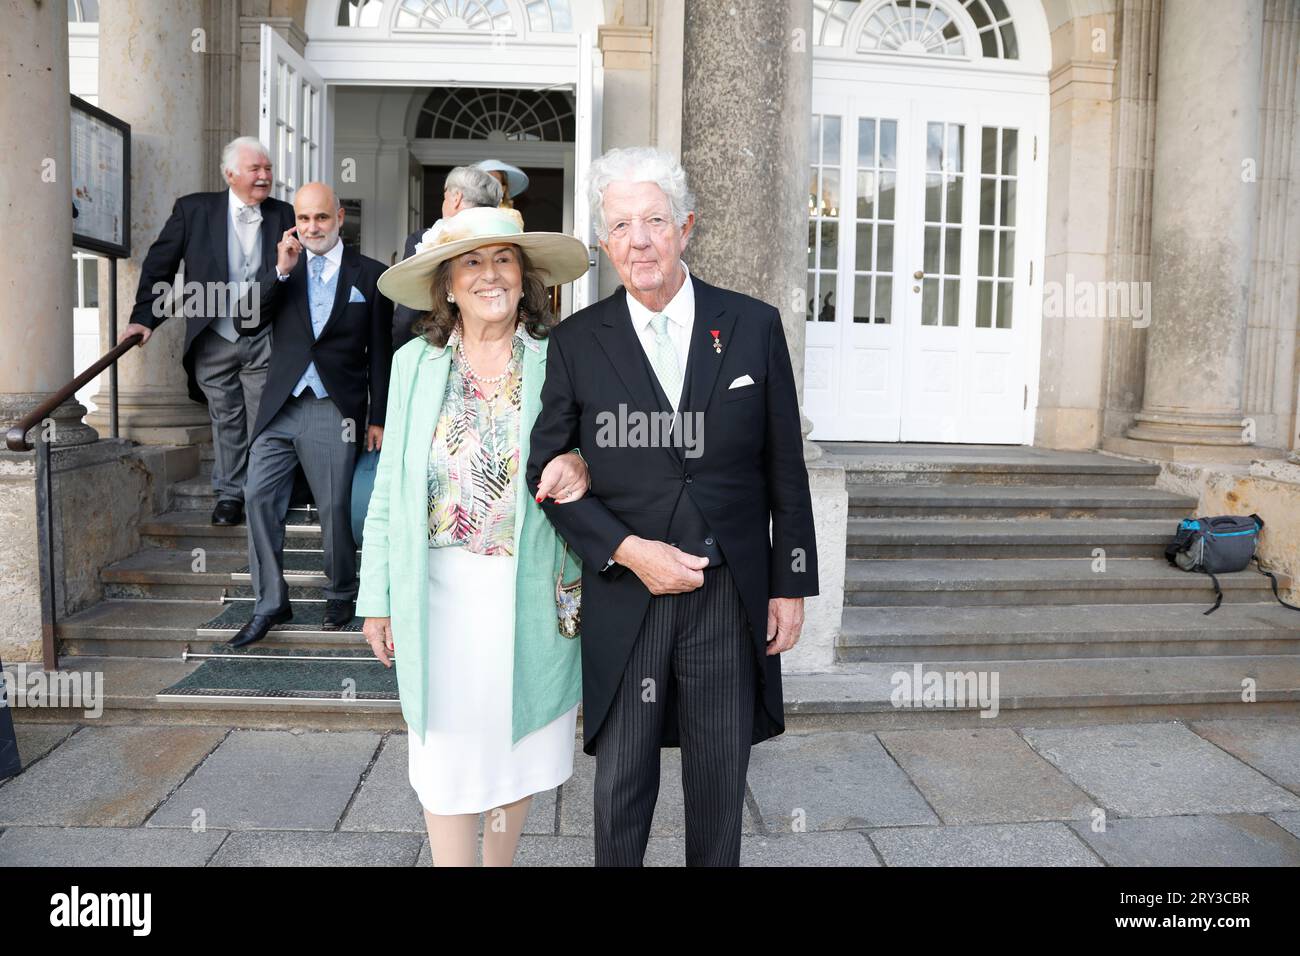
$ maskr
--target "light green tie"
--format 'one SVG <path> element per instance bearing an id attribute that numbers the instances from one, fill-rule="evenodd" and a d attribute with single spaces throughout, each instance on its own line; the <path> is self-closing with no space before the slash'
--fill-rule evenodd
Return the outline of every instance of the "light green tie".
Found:
<path id="1" fill-rule="evenodd" d="M 667 316 L 659 312 L 651 319 L 650 327 L 654 335 L 653 346 L 650 355 L 651 364 L 662 387 L 673 409 L 677 409 L 682 385 L 682 375 L 679 364 L 677 350 L 667 331 Z"/>

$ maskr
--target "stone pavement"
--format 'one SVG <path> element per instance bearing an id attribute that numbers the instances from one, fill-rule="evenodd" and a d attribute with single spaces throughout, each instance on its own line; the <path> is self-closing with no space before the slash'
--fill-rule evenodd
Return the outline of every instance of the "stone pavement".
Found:
<path id="1" fill-rule="evenodd" d="M 742 851 L 744 865 L 911 866 L 1131 866 L 1300 865 L 1300 718 L 1263 717 L 1057 727 L 792 732 L 753 748 Z M 407 781 L 406 733 L 254 730 L 204 726 L 79 725 L 18 722 L 16 731 L 26 770 L 0 785 L 0 866 L 43 865 L 430 865 L 419 803 Z M 519 865 L 591 865 L 593 760 L 576 748 L 574 777 L 560 789 L 535 796 L 517 857 Z M 662 786 L 646 860 L 651 865 L 681 865 L 685 858 L 679 753 L 668 749 L 663 756 Z"/>

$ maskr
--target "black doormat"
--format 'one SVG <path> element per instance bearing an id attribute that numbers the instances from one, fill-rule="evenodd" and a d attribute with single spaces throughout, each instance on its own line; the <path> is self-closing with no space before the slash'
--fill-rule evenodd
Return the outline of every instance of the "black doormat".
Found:
<path id="1" fill-rule="evenodd" d="M 386 668 L 377 661 L 352 657 L 335 661 L 293 660 L 246 660 L 226 658 L 206 661 L 187 676 L 157 695 L 213 696 L 379 700 L 398 700 L 395 668 Z"/>
<path id="2" fill-rule="evenodd" d="M 322 631 L 325 603 L 307 602 L 292 604 L 293 618 L 291 622 L 276 626 L 269 634 L 298 631 Z M 235 632 L 252 619 L 254 603 L 247 601 L 234 601 L 226 604 L 218 615 L 200 626 L 200 629 L 211 629 Z M 365 618 L 354 616 L 347 624 L 331 633 L 346 633 L 361 634 Z M 366 646 L 358 636 L 357 643 L 360 648 Z"/>

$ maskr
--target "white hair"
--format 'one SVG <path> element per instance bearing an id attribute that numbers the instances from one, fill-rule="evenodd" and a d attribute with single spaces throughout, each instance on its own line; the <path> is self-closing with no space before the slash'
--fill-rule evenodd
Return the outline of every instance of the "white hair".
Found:
<path id="1" fill-rule="evenodd" d="M 668 152 L 647 146 L 610 149 L 593 162 L 588 173 L 587 191 L 593 220 L 599 239 L 605 240 L 609 237 L 603 206 L 604 191 L 614 181 L 653 182 L 664 192 L 669 201 L 672 218 L 678 227 L 685 224 L 689 214 L 694 212 L 695 198 L 688 186 L 685 172 L 678 161 Z"/>
<path id="2" fill-rule="evenodd" d="M 247 149 L 255 151 L 270 161 L 270 154 L 266 147 L 255 137 L 249 136 L 240 136 L 227 143 L 223 149 L 221 155 L 220 167 L 223 174 L 238 172 L 237 165 L 238 156 L 241 150 Z"/>
<path id="3" fill-rule="evenodd" d="M 461 192 L 466 207 L 500 207 L 503 194 L 503 187 L 499 180 L 486 171 L 476 166 L 459 166 L 452 169 L 445 178 L 444 189 Z"/>

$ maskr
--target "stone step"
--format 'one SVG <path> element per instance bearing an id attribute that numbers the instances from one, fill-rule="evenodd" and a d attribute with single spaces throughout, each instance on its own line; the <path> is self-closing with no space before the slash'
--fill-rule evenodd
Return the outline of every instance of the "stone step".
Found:
<path id="1" fill-rule="evenodd" d="M 248 541 L 246 523 L 232 527 L 211 525 L 210 514 L 194 510 L 175 510 L 141 523 L 140 532 L 142 546 L 156 548 L 190 549 L 200 547 L 216 550 L 240 551 L 246 554 Z M 320 523 L 309 519 L 306 508 L 293 508 L 287 517 L 285 547 L 293 549 L 308 549 L 319 548 L 321 539 Z"/>
<path id="2" fill-rule="evenodd" d="M 211 483 L 211 470 L 209 464 L 206 471 L 193 478 L 175 482 L 169 486 L 170 506 L 172 510 L 210 510 L 216 503 L 216 496 Z"/>
<path id="3" fill-rule="evenodd" d="M 293 586 L 324 588 L 328 582 L 323 570 L 323 551 L 318 549 L 290 550 L 286 548 L 283 553 L 282 569 L 286 584 Z M 244 566 L 231 572 L 231 581 L 234 586 L 252 585 L 252 577 L 245 560 Z M 356 553 L 359 573 L 362 553 L 359 549 Z"/>
<path id="4" fill-rule="evenodd" d="M 955 659 L 918 663 L 857 663 L 841 665 L 834 674 L 783 675 L 787 711 L 878 715 L 894 718 L 896 727 L 926 711 L 934 716 L 964 711 L 974 726 L 1032 726 L 1035 719 L 1078 716 L 1081 708 L 1090 708 L 1087 720 L 1174 719 L 1174 714 L 1198 711 L 1226 716 L 1231 713 L 1300 712 L 1300 654 L 1240 657 L 1203 657 L 975 661 Z M 926 672 L 983 673 L 989 682 L 997 674 L 999 706 L 998 722 L 977 716 L 977 708 L 914 708 L 895 704 L 899 688 L 914 683 L 918 666 L 923 679 Z M 1243 680 L 1250 678 L 1257 700 L 1243 703 Z"/>
<path id="5" fill-rule="evenodd" d="M 1300 614 L 1275 603 L 1228 603 L 1208 617 L 1198 604 L 947 607 L 846 607 L 837 653 L 840 661 L 1023 660 L 1058 660 L 1066 658 L 1131 658 L 1300 654 Z"/>
<path id="6" fill-rule="evenodd" d="M 211 511 L 217 500 L 216 495 L 212 488 L 210 474 L 172 483 L 168 490 L 169 494 L 169 505 L 172 510 L 203 511 Z"/>
<path id="7" fill-rule="evenodd" d="M 219 601 L 226 589 L 231 586 L 231 573 L 248 565 L 247 551 L 210 551 L 204 557 L 203 571 L 194 571 L 196 559 L 190 550 L 152 548 L 142 550 L 103 569 L 101 573 L 105 598 L 112 599 L 165 598 L 170 599 Z"/>
<path id="8" fill-rule="evenodd" d="M 848 487 L 849 517 L 874 518 L 988 518 L 1011 519 L 1038 518 L 1128 518 L 1148 519 L 1171 518 L 1175 521 L 1192 513 L 1197 503 L 1195 499 L 1154 488 L 1099 486 L 1095 487 L 986 485 L 920 487 L 911 485 L 896 486 L 855 484 Z"/>
<path id="9" fill-rule="evenodd" d="M 1002 559 L 956 560 L 908 559 L 890 560 L 851 560 L 846 563 L 845 606 L 977 606 L 1151 604 L 1189 603 L 1208 608 L 1215 596 L 1209 576 L 1185 572 L 1160 559 L 1136 558 L 1107 559 L 1104 570 L 1094 570 L 1093 559 Z M 1259 602 L 1272 595 L 1270 582 L 1253 569 L 1219 576 L 1225 603 Z M 1279 576 L 1279 587 L 1289 587 L 1289 580 Z"/>
<path id="10" fill-rule="evenodd" d="M 324 576 L 312 576 L 311 580 L 322 582 L 314 584 L 297 584 L 290 580 L 291 576 L 286 574 L 287 595 L 296 608 L 300 602 L 324 603 L 325 599 L 323 589 Z M 226 593 L 225 599 L 228 603 L 241 602 L 253 602 L 255 597 L 251 583 L 233 583 Z M 248 581 L 250 576 L 243 574 L 243 580 Z"/>
<path id="11" fill-rule="evenodd" d="M 252 601 L 181 601 L 154 599 L 104 601 L 59 623 L 56 629 L 64 653 L 79 655 L 178 659 L 188 652 L 207 652 L 229 640 L 252 616 Z M 293 604 L 294 621 L 273 629 L 258 646 L 283 651 L 320 651 L 355 650 L 364 645 L 360 631 L 362 619 L 358 618 L 341 631 L 326 631 L 320 626 L 324 608 L 323 602 L 300 601 Z"/>
<path id="12" fill-rule="evenodd" d="M 188 646 L 194 643 L 197 627 L 218 615 L 224 606 L 220 601 L 148 599 L 104 600 L 57 623 L 56 635 L 61 640 L 61 653 L 82 656 L 157 657 L 179 658 Z"/>
<path id="13" fill-rule="evenodd" d="M 1143 466 L 1136 469 L 1099 467 L 1087 470 L 1078 470 L 1053 464 L 1030 468 L 1018 465 L 986 465 L 969 463 L 944 467 L 925 466 L 920 464 L 900 467 L 892 463 L 875 461 L 868 465 L 846 467 L 846 481 L 850 486 L 863 485 L 942 487 L 971 485 L 1048 486 L 1106 486 L 1153 487 L 1160 470 L 1155 466 Z"/>
<path id="14" fill-rule="evenodd" d="M 930 519 L 849 518 L 847 529 L 847 554 L 850 559 L 940 558 L 1030 558 L 1091 557 L 1094 549 L 1102 548 L 1108 557 L 1162 557 L 1165 544 L 1172 539 L 1177 522 L 1167 519 L 1096 518 L 1092 519 L 1026 519 L 1015 521 L 992 519 Z"/>
<path id="15" fill-rule="evenodd" d="M 996 674 L 998 714 L 994 719 L 984 718 L 978 701 L 953 701 L 954 706 L 897 706 L 897 687 L 914 678 L 914 669 L 893 664 L 848 664 L 835 674 L 783 675 L 787 731 L 832 727 L 867 730 L 964 726 L 981 728 L 1060 725 L 1078 721 L 1084 708 L 1089 721 L 1121 722 L 1239 716 L 1300 715 L 1300 654 L 1253 657 L 977 662 L 952 661 L 927 663 L 921 672 L 940 670 L 986 675 L 987 689 Z M 320 729 L 404 728 L 399 703 L 391 700 L 329 700 L 282 698 L 218 698 L 191 696 L 160 700 L 156 695 L 199 667 L 202 661 L 68 656 L 62 659 L 62 670 L 102 675 L 105 713 L 96 722 L 148 724 L 181 723 Z M 51 707 L 25 709 L 25 683 L 15 682 L 15 717 L 20 720 L 66 722 L 84 719 L 81 708 Z M 1242 681 L 1249 676 L 1254 682 L 1256 702 L 1242 702 Z"/>
<path id="16" fill-rule="evenodd" d="M 985 446 L 897 443 L 821 442 L 828 460 L 845 467 L 849 483 L 925 485 L 974 484 L 1039 485 L 1153 485 L 1160 472 L 1158 465 L 1092 452 L 1069 452 L 1020 446 Z"/>

